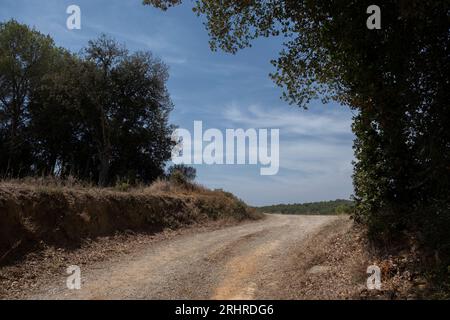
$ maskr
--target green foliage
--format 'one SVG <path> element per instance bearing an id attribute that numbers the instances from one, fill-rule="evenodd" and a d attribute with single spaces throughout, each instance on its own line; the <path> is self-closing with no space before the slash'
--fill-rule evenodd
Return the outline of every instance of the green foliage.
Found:
<path id="1" fill-rule="evenodd" d="M 170 137 L 174 127 L 168 124 L 169 114 L 173 107 L 166 86 L 168 71 L 166 65 L 149 52 L 130 53 L 122 46 L 104 35 L 90 42 L 80 55 L 76 55 L 55 46 L 50 38 L 12 20 L 0 25 L 0 172 L 2 176 L 21 177 L 31 175 L 56 175 L 60 177 L 74 176 L 85 181 L 95 181 L 99 186 L 114 185 L 116 179 L 132 183 L 149 182 L 164 174 L 165 163 L 170 157 L 173 144 Z"/>
<path id="2" fill-rule="evenodd" d="M 174 176 L 178 176 L 184 180 L 187 181 L 191 182 L 195 180 L 196 176 L 196 169 L 193 167 L 188 166 L 183 164 L 177 164 L 169 167 L 167 171 L 168 176 L 171 178 Z"/>
<path id="3" fill-rule="evenodd" d="M 354 204 L 352 203 L 341 204 L 337 206 L 336 207 L 334 211 L 335 214 L 340 215 L 349 215 L 353 214 Z"/>
<path id="4" fill-rule="evenodd" d="M 28 175 L 32 162 L 32 144 L 26 124 L 30 121 L 30 117 L 28 108 L 31 92 L 39 86 L 40 80 L 50 69 L 53 60 L 58 52 L 50 38 L 41 34 L 37 31 L 20 24 L 13 19 L 5 23 L 0 23 L 0 171 L 6 176 Z"/>
<path id="5" fill-rule="evenodd" d="M 354 205 L 353 201 L 337 199 L 339 200 L 317 202 L 298 204 L 281 204 L 261 207 L 257 208 L 258 211 L 266 213 L 298 214 L 319 215 L 349 214 L 351 214 L 352 209 Z"/>
<path id="6" fill-rule="evenodd" d="M 127 192 L 131 190 L 132 186 L 128 180 L 123 180 L 119 178 L 115 181 L 114 189 L 121 192 Z"/>
<path id="7" fill-rule="evenodd" d="M 175 171 L 169 176 L 169 180 L 176 185 L 179 185 L 184 186 L 188 184 L 189 183 L 185 175 L 180 171 Z"/>

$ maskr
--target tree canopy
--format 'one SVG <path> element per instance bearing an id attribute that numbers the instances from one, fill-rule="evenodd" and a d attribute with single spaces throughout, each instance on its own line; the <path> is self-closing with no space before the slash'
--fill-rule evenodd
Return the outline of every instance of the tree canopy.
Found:
<path id="1" fill-rule="evenodd" d="M 168 122 L 169 114 L 173 107 L 166 85 L 168 78 L 168 67 L 149 52 L 128 52 L 125 47 L 105 35 L 89 42 L 81 54 L 76 55 L 55 46 L 51 38 L 12 20 L 0 25 L 0 171 L 3 176 L 14 177 L 56 174 L 64 177 L 71 175 L 106 186 L 119 179 L 148 182 L 163 174 L 165 164 L 170 157 L 173 145 L 171 134 L 174 128 Z"/>

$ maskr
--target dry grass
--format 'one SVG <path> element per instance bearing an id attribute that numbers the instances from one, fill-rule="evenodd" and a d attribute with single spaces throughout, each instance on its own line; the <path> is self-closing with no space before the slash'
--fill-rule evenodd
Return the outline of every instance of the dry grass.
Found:
<path id="1" fill-rule="evenodd" d="M 171 182 L 168 180 L 159 178 L 149 186 L 145 187 L 140 186 L 132 191 L 136 192 L 140 192 L 154 194 L 194 194 L 210 194 L 214 192 L 199 184 L 195 183 L 191 183 L 179 184 Z"/>
<path id="2" fill-rule="evenodd" d="M 74 188 L 78 189 L 85 188 L 94 188 L 94 183 L 80 180 L 73 176 L 69 176 L 63 179 L 55 176 L 36 176 L 34 177 L 29 177 L 10 179 L 1 179 L 0 184 L 9 184 L 19 186 L 49 187 L 54 188 Z"/>
<path id="3" fill-rule="evenodd" d="M 205 194 L 209 194 L 215 192 L 195 182 L 175 183 L 163 178 L 159 178 L 149 185 L 141 184 L 132 185 L 126 182 L 121 181 L 117 182 L 115 186 L 111 187 L 98 187 L 92 182 L 80 180 L 72 176 L 63 179 L 53 176 L 44 176 L 42 177 L 28 177 L 17 179 L 4 179 L 0 180 L 0 185 L 5 186 L 9 186 L 12 188 L 34 188 L 37 190 L 78 190 L 86 192 L 88 191 L 97 192 L 123 192 L 127 193 L 140 194 L 144 193 L 149 194 L 185 194 L 196 194 L 200 193 Z"/>

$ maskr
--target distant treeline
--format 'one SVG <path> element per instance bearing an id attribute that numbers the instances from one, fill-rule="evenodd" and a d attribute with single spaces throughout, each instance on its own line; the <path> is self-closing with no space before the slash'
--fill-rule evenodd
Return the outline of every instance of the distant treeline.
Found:
<path id="1" fill-rule="evenodd" d="M 280 204 L 268 206 L 259 207 L 257 211 L 268 213 L 297 214 L 311 214 L 320 215 L 339 214 L 343 214 L 350 213 L 353 206 L 353 202 L 348 200 L 338 199 L 337 200 L 316 202 L 307 203 L 285 204 Z"/>

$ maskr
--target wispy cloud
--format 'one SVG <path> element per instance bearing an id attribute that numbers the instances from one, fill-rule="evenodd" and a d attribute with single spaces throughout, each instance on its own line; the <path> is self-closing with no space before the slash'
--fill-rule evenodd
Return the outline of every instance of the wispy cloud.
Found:
<path id="1" fill-rule="evenodd" d="M 225 108 L 224 116 L 228 121 L 251 127 L 262 128 L 281 128 L 285 132 L 300 135 L 314 135 L 321 136 L 332 135 L 351 134 L 351 120 L 348 115 L 338 112 L 329 111 L 324 113 L 318 113 L 309 111 L 290 108 L 285 106 L 273 108 L 264 107 L 259 105 L 251 105 L 247 107 L 240 107 L 235 102 Z"/>
<path id="2" fill-rule="evenodd" d="M 350 179 L 352 168 L 351 163 L 354 157 L 352 148 L 353 136 L 351 129 L 351 114 L 323 108 L 322 112 L 305 111 L 294 108 L 285 107 L 270 108 L 256 104 L 247 105 L 234 102 L 214 109 L 221 109 L 222 113 L 217 115 L 212 123 L 217 125 L 224 130 L 228 128 L 233 129 L 266 128 L 279 129 L 280 135 L 279 149 L 280 153 L 280 167 L 291 175 L 295 173 L 301 175 L 303 180 L 306 177 L 319 180 L 323 177 L 336 174 L 345 175 Z M 256 147 L 248 151 L 252 154 L 258 154 Z M 298 183 L 297 178 L 292 178 L 292 183 Z M 212 119 L 213 115 L 209 114 L 207 118 Z"/>

